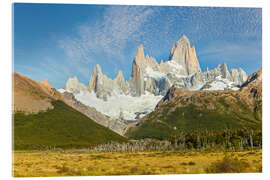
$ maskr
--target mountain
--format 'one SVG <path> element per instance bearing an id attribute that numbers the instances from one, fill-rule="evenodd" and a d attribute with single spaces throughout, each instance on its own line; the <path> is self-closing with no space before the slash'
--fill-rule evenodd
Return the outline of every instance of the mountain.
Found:
<path id="1" fill-rule="evenodd" d="M 14 148 L 15 150 L 24 149 L 38 149 L 42 147 L 54 146 L 64 148 L 88 147 L 97 144 L 101 144 L 113 141 L 122 142 L 126 141 L 125 138 L 95 122 L 80 112 L 73 108 L 71 103 L 55 89 L 51 87 L 47 80 L 42 80 L 41 82 L 37 82 L 30 79 L 17 73 L 13 73 L 13 118 Z M 96 116 L 100 117 L 103 116 L 97 113 Z"/>
<path id="2" fill-rule="evenodd" d="M 88 87 L 78 81 L 77 77 L 72 77 L 74 78 L 69 78 L 66 83 L 64 87 L 64 89 L 65 89 L 70 92 L 79 93 L 81 91 L 85 91 L 89 90 Z"/>
<path id="3" fill-rule="evenodd" d="M 40 82 L 33 81 L 33 80 L 27 77 L 21 75 L 15 72 L 13 74 L 13 111 L 21 111 L 29 113 L 37 113 L 41 111 L 45 111 L 49 109 L 52 109 L 53 107 L 51 103 L 51 99 L 56 100 L 60 100 L 65 101 L 61 94 L 56 89 L 52 88 L 48 81 L 44 79 Z"/>
<path id="4" fill-rule="evenodd" d="M 197 58 L 195 49 L 194 45 L 191 49 L 189 40 L 184 34 L 183 37 L 173 45 L 173 46 L 170 53 L 169 60 L 173 61 L 180 65 L 180 66 L 184 68 L 179 69 L 181 70 L 181 75 L 191 75 L 201 71 L 201 70 L 198 59 Z"/>
<path id="5" fill-rule="evenodd" d="M 121 94 L 127 94 L 128 84 L 129 83 L 125 82 L 122 71 L 119 71 L 117 77 L 114 79 L 113 80 L 109 78 L 105 75 L 102 72 L 101 68 L 99 64 L 97 64 L 93 70 L 89 83 L 89 87 L 90 91 L 94 91 L 95 92 L 97 97 L 102 99 L 105 101 L 107 100 L 108 96 L 110 96 L 115 92 L 117 92 Z"/>
<path id="6" fill-rule="evenodd" d="M 167 93 L 157 105 L 154 111 L 144 117 L 138 122 L 130 126 L 126 134 L 129 137 L 133 139 L 150 138 L 167 139 L 176 132 L 196 130 L 220 130 L 228 128 L 230 129 L 245 128 L 249 128 L 260 129 L 262 126 L 262 97 L 261 95 L 262 91 L 261 70 L 256 73 L 250 75 L 239 91 L 230 90 L 196 91 L 189 91 L 183 88 L 178 88 L 175 86 L 171 87 Z"/>
<path id="7" fill-rule="evenodd" d="M 96 108 L 96 110 L 112 118 L 117 119 L 121 113 L 126 121 L 135 121 L 154 110 L 155 105 L 162 97 L 166 95 L 167 91 L 173 86 L 180 88 L 185 88 L 188 90 L 225 90 L 229 89 L 234 90 L 239 90 L 242 83 L 246 81 L 247 75 L 241 68 L 228 70 L 226 63 L 220 64 L 214 69 L 202 72 L 196 53 L 195 47 L 191 45 L 189 40 L 184 34 L 172 47 L 170 52 L 169 59 L 166 61 L 157 62 L 155 58 L 145 54 L 143 45 L 141 44 L 138 48 L 137 52 L 132 62 L 132 70 L 131 75 L 128 81 L 124 78 L 122 71 L 120 70 L 114 79 L 108 78 L 104 73 L 103 75 L 101 66 L 98 64 L 94 67 L 87 87 L 76 80 L 69 79 L 61 92 L 67 91 L 74 94 L 75 99 L 88 106 Z M 137 114 L 141 114 L 142 115 L 138 118 Z"/>

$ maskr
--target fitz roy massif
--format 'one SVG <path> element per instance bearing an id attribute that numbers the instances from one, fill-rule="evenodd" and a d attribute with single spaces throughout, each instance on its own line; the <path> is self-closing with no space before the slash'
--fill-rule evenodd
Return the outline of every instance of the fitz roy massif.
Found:
<path id="1" fill-rule="evenodd" d="M 98 63 L 93 70 L 88 85 L 84 85 L 75 77 L 68 79 L 62 89 L 58 89 L 76 108 L 89 115 L 93 120 L 121 134 L 124 134 L 129 124 L 138 121 L 143 117 L 153 111 L 158 103 L 166 94 L 172 86 L 192 91 L 227 90 L 231 90 L 238 91 L 243 83 L 247 80 L 248 76 L 241 68 L 228 70 L 226 63 L 222 64 L 218 64 L 216 68 L 209 70 L 208 68 L 203 72 L 201 69 L 196 53 L 195 47 L 191 45 L 189 40 L 184 34 L 172 47 L 168 60 L 162 60 L 159 64 L 155 58 L 145 54 L 143 45 L 139 46 L 136 54 L 132 62 L 132 72 L 129 80 L 126 81 L 120 69 L 115 79 L 111 79 L 102 73 L 102 68 Z"/>

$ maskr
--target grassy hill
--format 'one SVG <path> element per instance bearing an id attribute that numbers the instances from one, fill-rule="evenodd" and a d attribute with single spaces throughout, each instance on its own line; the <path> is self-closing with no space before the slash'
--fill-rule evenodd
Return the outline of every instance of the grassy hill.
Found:
<path id="1" fill-rule="evenodd" d="M 14 136 L 14 142 L 13 140 L 15 150 L 26 149 L 37 149 L 41 147 L 52 146 L 64 148 L 75 148 L 88 147 L 92 145 L 110 142 L 110 141 L 123 142 L 127 140 L 125 138 L 102 126 L 96 123 L 81 113 L 75 110 L 61 101 L 59 100 L 52 100 L 51 102 L 54 108 L 49 110 L 45 112 L 40 112 L 36 114 L 26 114 L 22 112 L 17 112 L 13 114 L 14 120 L 13 128 Z"/>
<path id="2" fill-rule="evenodd" d="M 167 139 L 171 137 L 175 134 L 178 134 L 182 132 L 195 131 L 203 131 L 207 130 L 218 131 L 226 129 L 241 129 L 246 128 L 261 129 L 262 125 L 262 110 L 261 87 L 261 78 L 257 78 L 261 76 L 261 72 L 259 70 L 259 76 L 257 72 L 256 78 L 251 77 L 249 79 L 253 79 L 251 84 L 238 91 L 227 90 L 221 91 L 189 91 L 172 87 L 161 101 L 153 112 L 146 116 L 138 123 L 131 126 L 125 135 L 133 139 L 151 138 L 162 139 Z"/>

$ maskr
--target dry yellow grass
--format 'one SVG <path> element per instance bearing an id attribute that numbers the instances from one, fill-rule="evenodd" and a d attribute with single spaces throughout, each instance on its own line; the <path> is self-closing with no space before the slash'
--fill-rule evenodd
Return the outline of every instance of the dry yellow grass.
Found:
<path id="1" fill-rule="evenodd" d="M 117 175 L 160 174 L 172 174 L 195 173 L 206 173 L 206 169 L 213 163 L 224 158 L 224 152 L 219 152 L 215 153 L 211 152 L 131 152 L 118 152 L 96 153 L 64 153 L 53 151 L 30 152 L 25 151 L 23 152 L 14 152 L 13 161 L 13 175 L 16 177 L 31 177 L 54 176 L 82 176 Z M 252 166 L 245 170 L 242 172 L 261 172 L 262 166 L 262 153 L 260 149 L 255 151 L 246 151 L 229 153 L 232 157 L 248 163 Z"/>

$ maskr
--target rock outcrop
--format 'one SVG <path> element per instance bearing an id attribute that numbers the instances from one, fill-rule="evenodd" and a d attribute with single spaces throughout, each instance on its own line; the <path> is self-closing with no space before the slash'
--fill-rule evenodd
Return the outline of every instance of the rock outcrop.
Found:
<path id="1" fill-rule="evenodd" d="M 41 80 L 40 83 L 44 86 L 50 89 L 52 88 L 52 87 L 49 82 L 48 79 L 45 78 Z"/>
<path id="2" fill-rule="evenodd" d="M 194 45 L 191 49 L 189 40 L 184 34 L 181 39 L 175 43 L 171 50 L 169 60 L 173 61 L 180 65 L 179 69 L 180 71 L 180 75 L 185 75 L 183 76 L 191 75 L 198 72 L 201 72 L 201 69 L 199 64 Z"/>
<path id="3" fill-rule="evenodd" d="M 107 77 L 107 76 L 103 74 L 101 68 L 99 64 L 98 64 L 94 67 L 89 83 L 89 87 L 90 91 L 94 91 L 96 93 L 97 97 L 102 99 L 106 101 L 108 97 L 114 94 L 127 94 L 129 84 L 125 81 L 122 71 L 119 71 L 115 79 L 111 79 Z"/>
<path id="4" fill-rule="evenodd" d="M 89 91 L 88 87 L 84 85 L 85 84 L 79 82 L 76 76 L 72 78 L 69 78 L 63 88 L 68 91 L 71 92 L 75 93 L 79 93 L 81 91 Z"/>

